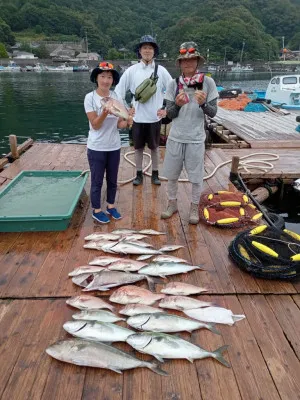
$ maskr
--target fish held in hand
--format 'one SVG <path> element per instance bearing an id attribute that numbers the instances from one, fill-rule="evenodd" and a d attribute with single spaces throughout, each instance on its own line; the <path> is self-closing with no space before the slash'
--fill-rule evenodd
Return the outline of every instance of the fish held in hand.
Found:
<path id="1" fill-rule="evenodd" d="M 191 332 L 198 329 L 205 328 L 213 332 L 219 334 L 219 333 L 212 324 L 208 324 L 192 320 L 172 314 L 162 313 L 154 313 L 152 314 L 147 313 L 136 315 L 129 317 L 126 323 L 136 329 L 140 330 L 158 332 L 164 332 L 169 333 L 180 332 L 184 331 Z"/>
<path id="2" fill-rule="evenodd" d="M 116 116 L 117 117 L 127 120 L 129 117 L 129 115 L 125 107 L 117 100 L 110 97 L 103 97 L 101 100 L 101 105 L 112 114 Z"/>
<path id="3" fill-rule="evenodd" d="M 76 337 L 88 340 L 106 342 L 113 342 L 126 341 L 127 337 L 135 331 L 110 323 L 106 322 L 94 321 L 86 321 L 76 320 L 64 323 L 63 327 L 67 332 Z"/>
<path id="4" fill-rule="evenodd" d="M 172 295 L 191 295 L 196 294 L 207 291 L 207 289 L 205 288 L 198 287 L 193 285 L 181 282 L 169 282 L 161 291 L 161 293 Z"/>
<path id="5" fill-rule="evenodd" d="M 109 300 L 116 303 L 121 304 L 135 304 L 133 303 L 148 305 L 152 305 L 157 301 L 165 297 L 165 294 L 153 293 L 147 289 L 132 285 L 133 286 L 124 286 L 118 289 L 110 296 Z"/>
<path id="6" fill-rule="evenodd" d="M 98 297 L 87 295 L 79 295 L 81 296 L 76 296 L 66 300 L 66 303 L 71 306 L 78 309 L 83 310 L 93 310 L 108 309 L 112 311 L 114 311 L 115 307 L 109 304 L 100 298 Z"/>
<path id="7" fill-rule="evenodd" d="M 85 310 L 87 311 L 82 311 L 72 315 L 72 318 L 76 320 L 93 321 L 108 322 L 112 323 L 124 320 L 126 319 L 119 317 L 115 314 L 109 311 L 103 310 Z"/>
<path id="8" fill-rule="evenodd" d="M 46 349 L 46 353 L 57 360 L 81 366 L 100 368 L 105 368 L 121 374 L 123 370 L 145 367 L 160 375 L 167 376 L 168 374 L 158 367 L 157 363 L 143 361 L 127 353 L 116 348 L 103 343 L 95 342 L 79 339 L 70 339 L 68 340 L 63 340 L 51 345 Z"/>
<path id="9" fill-rule="evenodd" d="M 140 333 L 135 333 L 127 338 L 126 342 L 136 350 L 142 353 L 152 355 L 162 363 L 164 358 L 169 359 L 186 359 L 191 362 L 195 360 L 211 357 L 215 359 L 225 366 L 230 368 L 230 364 L 223 358 L 223 352 L 227 350 L 228 346 L 226 345 L 219 348 L 212 352 L 206 350 L 176 336 L 169 335 L 164 333 L 144 332 Z"/>

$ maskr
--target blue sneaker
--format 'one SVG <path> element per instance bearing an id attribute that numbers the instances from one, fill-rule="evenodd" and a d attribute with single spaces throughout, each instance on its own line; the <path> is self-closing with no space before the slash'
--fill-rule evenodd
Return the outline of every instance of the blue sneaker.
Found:
<path id="1" fill-rule="evenodd" d="M 110 222 L 110 220 L 106 214 L 102 211 L 95 213 L 94 211 L 92 217 L 97 221 L 101 223 L 105 224 Z"/>
<path id="2" fill-rule="evenodd" d="M 117 220 L 122 218 L 121 214 L 118 212 L 116 208 L 107 208 L 106 213 L 111 216 L 112 216 L 113 219 Z"/>

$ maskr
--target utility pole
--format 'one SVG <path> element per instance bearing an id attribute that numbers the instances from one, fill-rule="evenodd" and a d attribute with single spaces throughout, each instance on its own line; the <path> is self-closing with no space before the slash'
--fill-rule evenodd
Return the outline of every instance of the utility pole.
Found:
<path id="1" fill-rule="evenodd" d="M 209 64 L 209 47 L 207 50 L 207 64 Z"/>
<path id="2" fill-rule="evenodd" d="M 224 70 L 226 67 L 226 56 L 227 48 L 225 45 L 224 58 Z"/>
<path id="3" fill-rule="evenodd" d="M 245 40 L 243 40 L 242 45 L 242 47 L 240 59 L 240 65 L 242 63 L 243 53 L 244 52 Z"/>
<path id="4" fill-rule="evenodd" d="M 284 42 L 285 38 L 286 37 L 282 36 L 282 45 L 283 59 L 285 62 L 285 53 Z"/>
<path id="5" fill-rule="evenodd" d="M 87 31 L 86 29 L 85 34 L 86 38 L 85 36 L 86 42 L 86 47 L 87 59 L 88 57 L 88 42 L 87 35 Z"/>

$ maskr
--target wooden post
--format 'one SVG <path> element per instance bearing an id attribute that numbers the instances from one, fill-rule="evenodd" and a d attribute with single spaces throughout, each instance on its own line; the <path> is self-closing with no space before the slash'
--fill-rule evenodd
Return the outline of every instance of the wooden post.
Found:
<path id="1" fill-rule="evenodd" d="M 239 162 L 240 158 L 237 156 L 233 156 L 232 159 L 231 169 L 231 173 L 236 174 L 238 173 Z"/>
<path id="2" fill-rule="evenodd" d="M 262 203 L 270 196 L 270 193 L 268 189 L 264 187 L 259 187 L 252 191 L 253 198 L 254 197 L 257 202 Z M 279 188 L 277 187 L 279 186 L 271 186 L 270 189 L 272 193 L 273 194 L 277 192 Z"/>
<path id="3" fill-rule="evenodd" d="M 9 135 L 9 140 L 11 153 L 11 157 L 14 159 L 20 158 L 19 157 L 19 153 L 17 147 L 17 139 L 16 135 Z"/>

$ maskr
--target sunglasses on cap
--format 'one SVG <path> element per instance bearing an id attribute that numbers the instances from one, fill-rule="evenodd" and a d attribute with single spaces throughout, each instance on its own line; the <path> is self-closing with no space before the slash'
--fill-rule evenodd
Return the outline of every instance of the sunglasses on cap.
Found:
<path id="1" fill-rule="evenodd" d="M 196 49 L 194 47 L 188 48 L 190 49 L 183 48 L 179 50 L 180 54 L 184 54 L 188 53 L 191 54 L 195 53 Z"/>
<path id="2" fill-rule="evenodd" d="M 103 62 L 99 63 L 99 68 L 103 69 L 104 70 L 109 70 L 114 69 L 114 68 L 113 64 L 106 62 Z"/>

